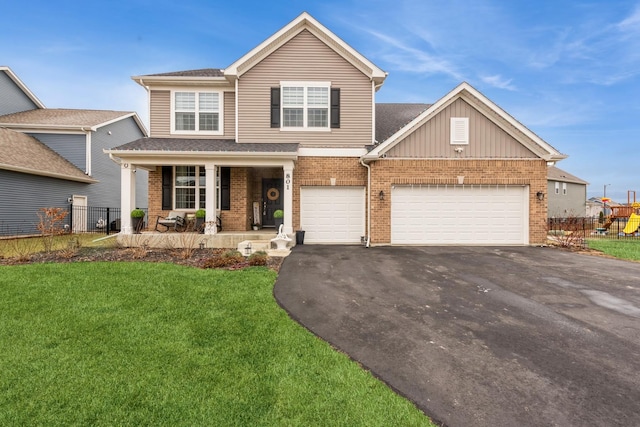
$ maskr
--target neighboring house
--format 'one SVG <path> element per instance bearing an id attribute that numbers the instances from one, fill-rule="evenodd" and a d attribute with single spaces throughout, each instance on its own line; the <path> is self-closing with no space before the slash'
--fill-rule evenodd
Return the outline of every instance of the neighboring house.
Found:
<path id="1" fill-rule="evenodd" d="M 587 209 L 587 182 L 569 173 L 554 166 L 550 166 L 547 173 L 548 213 L 549 218 L 583 217 L 588 216 Z"/>
<path id="2" fill-rule="evenodd" d="M 204 207 L 210 225 L 218 214 L 222 219 L 223 231 L 249 231 L 253 222 L 273 227 L 273 211 L 284 209 L 284 231 L 305 230 L 305 243 L 357 244 L 363 240 L 371 245 L 442 244 L 539 244 L 546 240 L 547 201 L 536 194 L 546 192 L 547 163 L 566 158 L 467 83 L 462 83 L 434 104 L 375 104 L 375 96 L 388 75 L 305 12 L 225 69 L 206 69 L 137 76 L 132 78 L 148 91 L 150 103 L 150 136 L 106 151 L 123 163 L 122 188 L 125 193 L 137 179 L 130 171 L 137 167 L 149 169 L 149 217 L 175 210 L 191 211 Z M 123 199 L 122 210 L 133 208 L 133 194 Z M 130 221 L 123 218 L 123 233 L 132 233 Z M 205 231 L 215 239 L 216 228 L 209 225 Z"/>
<path id="3" fill-rule="evenodd" d="M 0 67 L 0 165 L 0 196 L 3 202 L 0 206 L 0 235 L 27 234 L 37 233 L 38 209 L 49 207 L 68 207 L 72 202 L 77 211 L 72 218 L 74 231 L 80 232 L 94 228 L 97 218 L 86 215 L 86 207 L 119 208 L 121 204 L 120 180 L 121 168 L 102 152 L 105 148 L 135 140 L 146 135 L 146 130 L 135 113 L 115 111 L 72 109 L 47 109 L 8 67 Z M 140 170 L 139 177 L 137 206 L 147 208 L 147 171 Z"/>

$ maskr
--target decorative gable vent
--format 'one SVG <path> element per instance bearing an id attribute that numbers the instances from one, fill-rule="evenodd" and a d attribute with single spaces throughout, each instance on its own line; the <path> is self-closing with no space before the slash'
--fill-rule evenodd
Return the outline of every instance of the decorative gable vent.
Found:
<path id="1" fill-rule="evenodd" d="M 450 125 L 451 125 L 450 132 L 450 144 L 455 145 L 469 145 L 469 119 L 465 117 L 465 118 L 452 117 Z"/>

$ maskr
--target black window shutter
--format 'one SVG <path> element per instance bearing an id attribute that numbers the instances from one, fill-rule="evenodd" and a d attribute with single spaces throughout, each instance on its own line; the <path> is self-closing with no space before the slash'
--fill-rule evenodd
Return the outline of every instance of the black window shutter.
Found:
<path id="1" fill-rule="evenodd" d="M 221 198 L 220 202 L 221 210 L 230 210 L 230 186 L 231 176 L 229 167 L 221 167 L 220 176 L 220 180 Z"/>
<path id="2" fill-rule="evenodd" d="M 340 128 L 340 88 L 331 88 L 331 128 Z"/>
<path id="3" fill-rule="evenodd" d="M 271 128 L 280 128 L 280 87 L 271 87 Z"/>
<path id="4" fill-rule="evenodd" d="M 162 210 L 172 210 L 173 208 L 172 190 L 173 178 L 173 166 L 162 166 Z"/>

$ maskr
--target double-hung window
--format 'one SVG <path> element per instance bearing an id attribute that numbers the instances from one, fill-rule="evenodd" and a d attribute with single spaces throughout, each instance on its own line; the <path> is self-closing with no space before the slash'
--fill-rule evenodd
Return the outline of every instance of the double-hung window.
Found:
<path id="1" fill-rule="evenodd" d="M 330 82 L 281 82 L 282 129 L 305 130 L 330 130 L 330 125 L 329 119 L 330 113 Z"/>
<path id="2" fill-rule="evenodd" d="M 218 92 L 200 92 L 174 91 L 172 99 L 173 112 L 172 119 L 172 128 L 175 133 L 192 134 L 192 133 L 215 134 L 222 134 L 222 118 L 221 101 L 222 93 Z"/>

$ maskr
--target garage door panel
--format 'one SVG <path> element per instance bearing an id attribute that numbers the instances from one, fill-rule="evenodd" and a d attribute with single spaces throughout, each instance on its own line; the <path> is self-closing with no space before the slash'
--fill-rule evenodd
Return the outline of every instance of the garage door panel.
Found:
<path id="1" fill-rule="evenodd" d="M 522 186 L 446 186 L 405 187 L 399 186 L 392 189 L 391 214 L 392 218 L 391 241 L 395 244 L 524 244 L 528 242 L 528 207 L 527 188 Z"/>
<path id="2" fill-rule="evenodd" d="M 333 186 L 329 187 L 301 187 L 300 215 L 301 229 L 305 230 L 305 243 L 360 243 L 360 237 L 364 235 L 365 223 L 365 187 L 344 187 Z"/>

